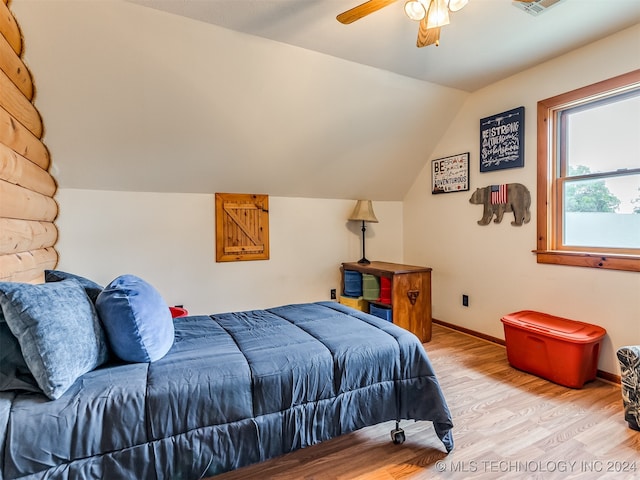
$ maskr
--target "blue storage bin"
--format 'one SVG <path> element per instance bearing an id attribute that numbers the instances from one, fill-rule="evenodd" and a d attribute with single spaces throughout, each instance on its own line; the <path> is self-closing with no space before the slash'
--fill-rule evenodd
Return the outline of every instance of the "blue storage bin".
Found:
<path id="1" fill-rule="evenodd" d="M 351 297 L 358 297 L 362 296 L 363 292 L 362 287 L 362 274 L 356 271 L 344 270 L 344 295 Z"/>
<path id="2" fill-rule="evenodd" d="M 392 309 L 380 306 L 374 304 L 370 304 L 369 309 L 369 313 L 392 323 Z"/>

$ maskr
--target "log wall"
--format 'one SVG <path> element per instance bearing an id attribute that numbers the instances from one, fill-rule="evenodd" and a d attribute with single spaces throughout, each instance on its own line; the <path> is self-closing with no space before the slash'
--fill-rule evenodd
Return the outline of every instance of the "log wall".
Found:
<path id="1" fill-rule="evenodd" d="M 34 104 L 34 87 L 32 77 L 22 58 L 23 48 L 23 39 L 17 22 L 9 8 L 9 0 L 0 0 L 0 281 L 37 282 L 42 280 L 43 270 L 54 268 L 57 263 L 58 255 L 54 247 L 58 234 L 54 221 L 58 212 L 58 207 L 53 197 L 56 191 L 56 182 L 48 171 L 50 164 L 49 152 L 42 140 L 44 130 L 42 120 Z"/>

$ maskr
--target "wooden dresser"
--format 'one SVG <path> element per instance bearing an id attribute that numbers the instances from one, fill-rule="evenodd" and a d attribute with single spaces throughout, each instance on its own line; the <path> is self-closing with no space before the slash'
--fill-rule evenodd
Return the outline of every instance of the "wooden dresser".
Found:
<path id="1" fill-rule="evenodd" d="M 431 341 L 431 268 L 376 261 L 372 261 L 369 265 L 360 264 L 356 262 L 341 263 L 342 285 L 341 292 L 344 292 L 344 270 L 370 274 L 379 277 L 388 277 L 391 281 L 391 305 L 374 301 L 369 303 L 379 304 L 391 308 L 393 323 L 412 332 L 423 342 Z"/>

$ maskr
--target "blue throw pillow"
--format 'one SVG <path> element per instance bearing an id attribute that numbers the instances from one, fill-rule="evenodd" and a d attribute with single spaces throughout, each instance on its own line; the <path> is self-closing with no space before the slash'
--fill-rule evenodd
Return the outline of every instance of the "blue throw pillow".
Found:
<path id="1" fill-rule="evenodd" d="M 95 304 L 97 297 L 101 292 L 103 288 L 102 286 L 84 277 L 58 270 L 45 270 L 45 282 L 56 282 L 71 278 L 77 280 L 85 290 L 87 294 L 94 304 Z"/>
<path id="2" fill-rule="evenodd" d="M 109 343 L 114 353 L 123 360 L 129 362 L 152 362 L 160 359 L 170 350 L 174 341 L 174 329 L 173 320 L 168 306 L 158 291 L 143 279 L 133 275 L 123 275 L 118 277 L 105 287 L 98 297 L 96 304 L 97 311 L 106 331 Z"/>
<path id="3" fill-rule="evenodd" d="M 6 323 L 18 342 L 25 362 L 41 390 L 51 399 L 57 399 L 82 375 L 92 370 L 106 361 L 108 357 L 108 352 L 105 335 L 101 327 L 94 307 L 81 285 L 76 280 L 70 279 L 54 283 L 32 284 L 1 282 L 0 287 L 0 305 Z"/>

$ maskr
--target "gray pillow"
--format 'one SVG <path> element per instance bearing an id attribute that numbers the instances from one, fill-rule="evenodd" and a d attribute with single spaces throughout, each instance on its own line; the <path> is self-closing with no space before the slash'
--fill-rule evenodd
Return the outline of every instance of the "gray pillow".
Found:
<path id="1" fill-rule="evenodd" d="M 108 353 L 105 336 L 99 322 L 95 308 L 81 285 L 74 279 L 67 279 L 59 282 L 38 284 L 0 282 L 0 303 L 5 321 L 13 334 L 18 340 L 25 362 L 42 391 L 51 399 L 58 398 L 82 375 L 107 361 Z"/>
<path id="2" fill-rule="evenodd" d="M 61 281 L 67 279 L 74 279 L 78 281 L 85 290 L 87 294 L 94 304 L 95 305 L 96 300 L 103 288 L 102 286 L 84 277 L 74 274 L 58 270 L 45 270 L 45 281 L 46 283 Z"/>

